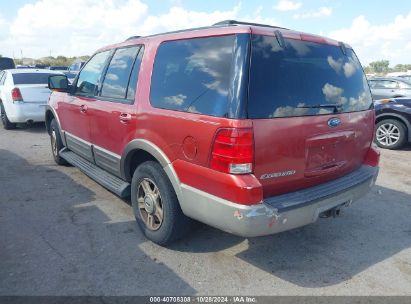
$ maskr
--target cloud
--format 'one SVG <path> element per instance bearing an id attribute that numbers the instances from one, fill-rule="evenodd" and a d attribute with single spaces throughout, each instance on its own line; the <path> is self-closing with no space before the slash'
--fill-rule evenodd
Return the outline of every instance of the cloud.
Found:
<path id="1" fill-rule="evenodd" d="M 274 19 L 261 17 L 262 7 L 257 7 L 255 11 L 249 13 L 241 14 L 241 2 L 227 10 L 215 10 L 207 12 L 186 9 L 177 1 L 163 13 L 158 15 L 150 14 L 149 1 L 139 0 L 126 0 L 122 1 L 106 0 L 70 0 L 70 11 L 67 10 L 67 1 L 39 0 L 32 4 L 26 4 L 18 10 L 16 18 L 8 24 L 0 14 L 0 23 L 6 27 L 0 31 L 1 54 L 10 56 L 15 52 L 20 55 L 20 48 L 25 57 L 37 58 L 50 55 L 54 56 L 61 55 L 69 56 L 91 54 L 101 47 L 110 44 L 122 41 L 128 37 L 136 35 L 147 35 L 162 32 L 209 25 L 222 20 L 233 19 L 280 25 Z"/>
<path id="2" fill-rule="evenodd" d="M 350 27 L 344 28 L 330 32 L 328 36 L 337 40 L 347 42 L 353 47 L 360 59 L 362 59 L 364 66 L 370 62 L 383 59 L 389 60 L 392 65 L 400 63 L 410 63 L 409 52 L 404 52 L 407 47 L 411 47 L 411 10 L 405 15 L 398 15 L 392 22 L 376 24 L 372 24 L 363 16 L 356 17 L 352 22 Z"/>
<path id="3" fill-rule="evenodd" d="M 345 63 L 343 67 L 344 72 L 344 76 L 345 74 L 346 78 L 348 78 L 355 74 L 355 71 L 356 73 L 358 67 L 356 66 L 355 62 L 351 61 L 353 60 L 351 58 L 350 61 Z"/>
<path id="4" fill-rule="evenodd" d="M 337 60 L 335 60 L 332 56 L 328 56 L 327 59 L 328 64 L 329 64 L 338 75 L 342 71 L 344 71 L 345 78 L 349 78 L 357 72 L 360 68 L 359 64 L 350 57 L 347 62 L 344 63 L 342 57 Z"/>
<path id="5" fill-rule="evenodd" d="M 302 3 L 300 2 L 293 2 L 289 0 L 282 0 L 278 2 L 277 5 L 273 6 L 273 9 L 280 11 L 292 11 L 297 10 L 302 7 Z"/>
<path id="6" fill-rule="evenodd" d="M 0 14 L 0 41 L 5 38 L 7 37 L 7 29 L 9 25 L 8 23 L 1 13 Z M 4 51 L 2 50 L 0 50 L 2 52 Z M 1 42 L 0 44 L 1 46 Z M 3 47 L 1 48 L 3 49 Z"/>
<path id="7" fill-rule="evenodd" d="M 321 7 L 315 10 L 311 10 L 303 13 L 298 14 L 294 14 L 293 17 L 295 19 L 303 19 L 316 18 L 327 17 L 331 16 L 333 11 L 332 8 L 328 7 Z"/>
<path id="8" fill-rule="evenodd" d="M 179 95 L 169 96 L 165 97 L 164 99 L 165 103 L 171 104 L 172 105 L 181 106 L 184 102 L 186 99 L 188 97 L 182 94 L 177 94 Z"/>
<path id="9" fill-rule="evenodd" d="M 323 86 L 322 90 L 323 94 L 324 94 L 327 101 L 334 103 L 339 103 L 343 97 L 342 96 L 342 95 L 344 91 L 343 89 L 332 85 L 328 83 L 327 83 Z"/>
<path id="10" fill-rule="evenodd" d="M 278 117 L 282 117 L 299 116 L 303 116 L 307 114 L 309 110 L 309 108 L 304 108 L 305 104 L 306 103 L 297 103 L 299 104 L 295 107 L 291 106 L 283 106 L 276 108 L 276 109 L 272 115 L 270 115 L 271 118 Z"/>
<path id="11" fill-rule="evenodd" d="M 328 62 L 330 66 L 334 69 L 337 74 L 339 74 L 341 70 L 343 65 L 343 61 L 342 58 L 340 58 L 337 60 L 335 60 L 332 56 L 328 56 L 327 59 Z"/>

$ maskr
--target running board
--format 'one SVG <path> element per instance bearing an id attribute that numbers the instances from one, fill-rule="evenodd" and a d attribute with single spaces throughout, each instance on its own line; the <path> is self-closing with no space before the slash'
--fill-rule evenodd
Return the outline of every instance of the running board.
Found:
<path id="1" fill-rule="evenodd" d="M 71 151 L 64 148 L 58 154 L 69 163 L 77 168 L 91 178 L 109 190 L 117 195 L 122 198 L 130 196 L 130 184 L 100 168 L 94 164 Z"/>

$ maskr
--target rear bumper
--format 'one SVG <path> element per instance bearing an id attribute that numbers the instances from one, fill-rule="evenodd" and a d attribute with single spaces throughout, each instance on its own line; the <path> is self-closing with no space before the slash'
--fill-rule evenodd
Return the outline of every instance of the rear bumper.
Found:
<path id="1" fill-rule="evenodd" d="M 36 103 L 17 103 L 10 106 L 7 110 L 7 115 L 10 122 L 15 123 L 25 123 L 29 121 L 38 122 L 45 121 L 45 114 L 46 104 Z"/>
<path id="2" fill-rule="evenodd" d="M 260 204 L 248 206 L 236 204 L 183 184 L 180 203 L 183 211 L 186 215 L 209 225 L 230 233 L 246 237 L 252 237 L 273 234 L 306 225 L 315 222 L 322 212 L 344 204 L 348 205 L 365 195 L 375 183 L 378 173 L 378 167 L 365 166 L 339 179 L 317 186 L 284 195 L 277 196 L 266 199 Z"/>

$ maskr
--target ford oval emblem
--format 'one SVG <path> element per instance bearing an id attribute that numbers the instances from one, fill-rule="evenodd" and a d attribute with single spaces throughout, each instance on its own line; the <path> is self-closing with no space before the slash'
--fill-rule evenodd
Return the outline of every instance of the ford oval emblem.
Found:
<path id="1" fill-rule="evenodd" d="M 330 119 L 329 119 L 327 123 L 329 127 L 333 127 L 331 128 L 339 126 L 341 124 L 341 120 L 338 118 L 332 118 Z"/>

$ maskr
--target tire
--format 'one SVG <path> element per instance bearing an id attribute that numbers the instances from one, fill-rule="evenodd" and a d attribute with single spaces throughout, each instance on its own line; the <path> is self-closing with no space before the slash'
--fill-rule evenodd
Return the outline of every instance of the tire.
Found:
<path id="1" fill-rule="evenodd" d="M 67 163 L 64 159 L 60 157 L 59 152 L 60 150 L 64 148 L 64 146 L 62 142 L 58 125 L 56 120 L 53 118 L 50 124 L 50 139 L 52 154 L 55 162 L 59 165 L 67 165 Z"/>
<path id="2" fill-rule="evenodd" d="M 17 128 L 16 127 L 16 123 L 11 123 L 8 118 L 4 107 L 2 103 L 0 103 L 1 117 L 2 123 L 5 130 L 9 130 Z"/>
<path id="3" fill-rule="evenodd" d="M 382 148 L 395 150 L 400 148 L 406 143 L 407 139 L 407 129 L 405 125 L 401 122 L 397 120 L 393 119 L 387 119 L 379 122 L 376 127 L 375 142 L 378 146 Z"/>
<path id="4" fill-rule="evenodd" d="M 154 161 L 147 161 L 138 166 L 133 175 L 131 185 L 131 198 L 134 214 L 137 222 L 144 235 L 150 240 L 160 245 L 167 245 L 184 236 L 191 228 L 192 221 L 182 213 L 178 200 L 171 183 L 160 164 Z M 151 220 L 148 219 L 151 215 Z"/>

